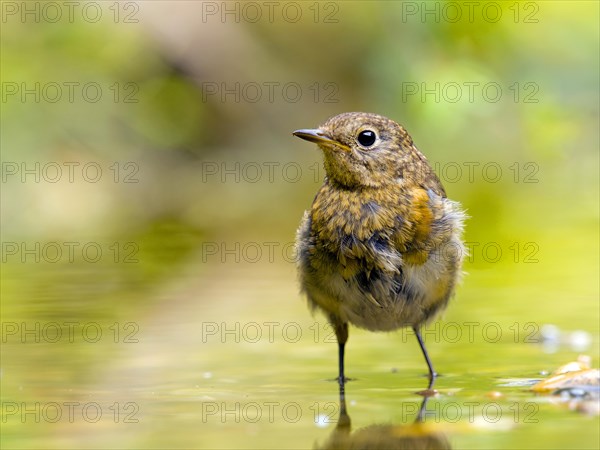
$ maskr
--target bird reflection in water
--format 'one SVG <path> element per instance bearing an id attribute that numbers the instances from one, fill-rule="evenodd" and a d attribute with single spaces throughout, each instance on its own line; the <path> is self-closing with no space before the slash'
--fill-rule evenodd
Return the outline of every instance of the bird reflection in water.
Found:
<path id="1" fill-rule="evenodd" d="M 433 429 L 425 423 L 424 419 L 427 414 L 426 406 L 429 399 L 434 393 L 429 385 L 427 390 L 419 393 L 424 396 L 419 410 L 413 423 L 407 424 L 374 424 L 351 432 L 351 420 L 346 407 L 345 394 L 343 386 L 340 388 L 339 405 L 340 412 L 337 424 L 327 441 L 321 446 L 315 447 L 322 450 L 335 449 L 378 449 L 401 450 L 405 449 L 418 450 L 423 449 L 433 450 L 452 449 L 446 436 L 438 430 Z"/>

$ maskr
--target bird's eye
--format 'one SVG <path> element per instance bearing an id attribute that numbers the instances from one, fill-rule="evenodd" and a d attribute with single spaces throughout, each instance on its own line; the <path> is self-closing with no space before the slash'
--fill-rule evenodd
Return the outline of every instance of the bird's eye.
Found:
<path id="1" fill-rule="evenodd" d="M 371 130 L 362 130 L 358 135 L 357 139 L 358 143 L 364 147 L 368 147 L 372 146 L 375 142 L 377 137 L 375 132 Z"/>

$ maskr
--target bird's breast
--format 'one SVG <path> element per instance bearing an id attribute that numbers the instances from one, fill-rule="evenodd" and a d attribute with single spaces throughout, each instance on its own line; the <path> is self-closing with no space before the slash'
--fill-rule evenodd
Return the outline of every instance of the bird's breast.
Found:
<path id="1" fill-rule="evenodd" d="M 316 197 L 311 210 L 305 218 L 298 235 L 301 281 L 304 289 L 314 304 L 358 326 L 374 330 L 389 330 L 422 322 L 431 311 L 447 301 L 460 271 L 460 260 L 450 260 L 442 247 L 449 242 L 461 246 L 462 216 L 454 211 L 453 203 L 424 190 L 385 192 L 379 190 L 363 191 L 337 190 L 325 185 Z"/>

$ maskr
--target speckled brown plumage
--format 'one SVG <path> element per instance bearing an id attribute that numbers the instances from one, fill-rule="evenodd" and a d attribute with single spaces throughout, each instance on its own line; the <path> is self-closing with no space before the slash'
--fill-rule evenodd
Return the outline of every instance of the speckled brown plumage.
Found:
<path id="1" fill-rule="evenodd" d="M 294 135 L 318 144 L 324 155 L 326 177 L 313 202 L 311 209 L 306 212 L 297 235 L 297 245 L 301 285 L 311 306 L 325 312 L 336 331 L 340 348 L 340 385 L 344 384 L 343 357 L 348 323 L 374 331 L 388 331 L 407 326 L 414 328 L 422 345 L 418 329 L 445 307 L 460 277 L 464 250 L 461 238 L 464 216 L 458 204 L 447 199 L 443 186 L 404 128 L 390 119 L 370 113 L 344 113 L 330 119 L 317 129 L 295 131 Z M 423 344 L 432 382 L 435 375 Z"/>

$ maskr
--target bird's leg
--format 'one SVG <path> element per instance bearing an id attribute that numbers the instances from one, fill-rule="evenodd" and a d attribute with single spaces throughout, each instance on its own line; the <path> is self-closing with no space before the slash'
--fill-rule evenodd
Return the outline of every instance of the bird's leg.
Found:
<path id="1" fill-rule="evenodd" d="M 419 330 L 417 327 L 413 327 L 413 330 L 416 336 L 429 369 L 429 381 L 428 390 L 432 390 L 431 389 L 437 376 L 437 374 L 434 369 L 431 361 L 429 357 L 426 349 L 425 344 L 422 338 Z"/>
<path id="2" fill-rule="evenodd" d="M 331 316 L 330 318 L 330 322 L 333 327 L 335 331 L 338 343 L 338 355 L 339 371 L 338 382 L 340 386 L 340 394 L 343 395 L 344 389 L 344 385 L 346 381 L 344 373 L 344 355 L 345 345 L 348 338 L 348 324 L 345 322 L 341 322 L 338 318 Z"/>

